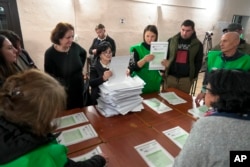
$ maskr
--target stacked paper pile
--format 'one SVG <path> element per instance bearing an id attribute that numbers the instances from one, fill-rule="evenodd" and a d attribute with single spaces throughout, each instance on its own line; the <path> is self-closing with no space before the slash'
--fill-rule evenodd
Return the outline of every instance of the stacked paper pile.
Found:
<path id="1" fill-rule="evenodd" d="M 144 82 L 138 77 L 127 77 L 123 82 L 115 83 L 110 84 L 109 82 L 103 84 L 99 87 L 100 89 L 100 96 L 97 100 L 98 104 L 96 107 L 99 111 L 100 113 L 106 117 L 110 117 L 111 116 L 120 114 L 124 115 L 131 111 L 134 112 L 139 111 L 143 108 L 142 103 L 143 98 L 139 95 L 142 93 L 142 89 L 144 86 Z"/>
<path id="2" fill-rule="evenodd" d="M 130 56 L 118 56 L 112 58 L 110 66 L 110 70 L 111 70 L 113 75 L 112 76 L 108 81 L 99 86 L 100 90 L 100 96 L 97 100 L 98 105 L 96 107 L 99 112 L 106 117 L 110 117 L 111 116 L 120 114 L 124 115 L 128 113 L 130 111 L 139 111 L 143 108 L 142 104 L 142 100 L 143 100 L 140 95 L 142 93 L 142 89 L 144 86 L 144 81 L 138 77 L 132 77 L 134 78 L 129 77 L 126 75 L 126 71 L 128 66 Z"/>

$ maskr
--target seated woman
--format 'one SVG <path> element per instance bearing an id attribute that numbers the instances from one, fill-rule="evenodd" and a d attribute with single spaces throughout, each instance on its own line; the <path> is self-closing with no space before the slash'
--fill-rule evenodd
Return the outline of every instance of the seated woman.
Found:
<path id="1" fill-rule="evenodd" d="M 250 72 L 245 72 L 230 70 L 215 70 L 208 79 L 208 84 L 206 88 L 205 103 L 208 107 L 213 107 L 214 110 L 211 115 L 201 118 L 195 123 L 185 144 L 179 155 L 176 157 L 173 167 L 196 167 L 209 166 L 228 167 L 230 163 L 230 151 L 239 151 L 250 150 L 250 114 Z"/>
<path id="2" fill-rule="evenodd" d="M 107 81 L 112 75 L 112 71 L 108 69 L 112 58 L 112 51 L 111 46 L 109 42 L 103 41 L 97 46 L 97 50 L 96 54 L 97 56 L 96 60 L 90 68 L 90 79 L 89 84 L 91 87 L 91 97 L 92 103 L 93 105 L 97 104 L 97 100 L 96 100 L 99 96 L 100 88 L 99 90 L 99 85 L 100 85 Z"/>
<path id="3" fill-rule="evenodd" d="M 65 109 L 66 105 L 66 94 L 64 88 L 54 78 L 43 72 L 33 69 L 25 71 L 25 72 L 10 76 L 5 82 L 0 92 L 0 142 L 0 167 L 29 167 L 33 166 L 40 167 L 85 167 L 100 167 L 104 166 L 106 162 L 105 158 L 100 155 L 94 155 L 90 160 L 75 162 L 67 157 L 67 148 L 63 145 L 57 143 L 56 136 L 51 133 L 57 128 L 55 124 L 51 124 L 52 120 L 57 117 L 59 113 Z"/>

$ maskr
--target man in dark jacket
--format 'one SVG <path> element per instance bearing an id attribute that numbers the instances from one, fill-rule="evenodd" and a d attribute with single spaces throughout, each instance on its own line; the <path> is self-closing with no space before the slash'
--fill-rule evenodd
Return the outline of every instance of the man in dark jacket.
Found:
<path id="1" fill-rule="evenodd" d="M 190 92 L 190 89 L 194 81 L 197 77 L 202 64 L 203 52 L 203 45 L 199 40 L 196 35 L 194 22 L 191 20 L 186 20 L 182 23 L 180 32 L 168 40 L 169 43 L 167 59 L 168 63 L 168 66 L 166 70 L 166 76 L 164 86 L 164 88 L 173 87 L 185 92 L 188 93 Z"/>
<path id="2" fill-rule="evenodd" d="M 112 48 L 111 47 L 112 51 L 112 55 L 114 58 L 116 51 L 116 45 L 114 40 L 109 36 L 105 34 L 106 30 L 105 31 L 105 26 L 102 24 L 98 24 L 95 29 L 96 33 L 97 33 L 97 37 L 95 38 L 94 39 L 90 48 L 89 49 L 89 54 L 90 54 L 89 58 L 91 62 L 89 63 L 93 63 L 96 58 L 96 51 L 98 44 L 102 42 L 102 41 L 106 41 L 110 43 Z"/>

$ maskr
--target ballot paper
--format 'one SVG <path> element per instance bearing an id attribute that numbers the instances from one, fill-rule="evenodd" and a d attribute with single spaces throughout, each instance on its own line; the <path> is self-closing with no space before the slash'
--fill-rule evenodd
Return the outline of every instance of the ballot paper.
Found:
<path id="1" fill-rule="evenodd" d="M 150 53 L 154 55 L 155 56 L 153 60 L 149 62 L 149 70 L 164 70 L 165 68 L 166 67 L 161 64 L 162 60 L 166 59 L 167 55 L 168 46 L 168 42 L 151 42 L 150 51 Z"/>
<path id="2" fill-rule="evenodd" d="M 84 113 L 82 112 L 80 113 L 78 113 L 65 116 L 57 118 L 54 120 L 52 121 L 54 121 L 58 124 L 58 128 L 56 129 L 59 129 L 75 125 L 82 123 L 88 122 L 88 120 Z"/>
<path id="3" fill-rule="evenodd" d="M 82 126 L 63 131 L 61 133 L 58 137 L 57 140 L 60 144 L 66 145 L 66 146 L 78 143 L 89 139 L 94 138 L 98 136 L 96 132 L 90 123 L 86 125 Z"/>
<path id="4" fill-rule="evenodd" d="M 178 126 L 175 127 L 164 131 L 163 132 L 164 136 L 165 135 L 177 145 L 178 147 L 183 148 L 183 146 L 185 143 L 188 137 L 189 133 L 185 131 L 185 130 Z"/>
<path id="5" fill-rule="evenodd" d="M 151 99 L 147 99 L 143 100 L 143 103 L 150 107 L 150 108 L 159 114 L 164 113 L 168 111 L 170 111 L 173 109 L 169 107 L 160 101 L 156 98 L 149 98 Z"/>
<path id="6" fill-rule="evenodd" d="M 167 103 L 171 103 L 169 104 L 175 105 L 179 104 L 186 103 L 186 100 L 183 99 L 178 96 L 173 92 L 166 92 L 158 94 L 163 98 L 169 102 Z"/>
<path id="7" fill-rule="evenodd" d="M 148 166 L 153 167 L 170 167 L 173 165 L 174 159 L 172 155 L 168 152 L 155 140 L 152 140 L 150 141 L 134 147 L 136 150 L 148 165 Z"/>
<path id="8" fill-rule="evenodd" d="M 80 161 L 84 161 L 91 158 L 92 156 L 101 154 L 102 152 L 101 148 L 98 146 L 97 147 L 90 151 L 85 154 L 84 154 L 76 157 L 70 158 L 76 162 Z"/>
<path id="9" fill-rule="evenodd" d="M 204 117 L 209 109 L 206 105 L 201 105 L 203 106 L 200 106 L 196 108 L 189 109 L 188 112 L 193 115 L 193 116 L 197 118 Z"/>
<path id="10" fill-rule="evenodd" d="M 112 75 L 107 82 L 107 83 L 111 84 L 114 83 L 118 83 L 123 81 L 127 78 L 127 74 L 126 74 L 128 67 L 130 56 L 115 56 L 117 57 L 112 57 L 112 59 L 109 67 L 112 72 Z"/>

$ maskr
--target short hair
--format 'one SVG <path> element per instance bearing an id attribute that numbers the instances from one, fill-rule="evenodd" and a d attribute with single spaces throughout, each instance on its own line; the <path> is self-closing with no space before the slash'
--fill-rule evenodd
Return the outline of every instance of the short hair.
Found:
<path id="1" fill-rule="evenodd" d="M 233 23 L 229 24 L 227 28 L 228 30 L 229 31 L 233 31 L 242 30 L 243 28 L 241 24 L 237 23 Z"/>
<path id="2" fill-rule="evenodd" d="M 98 24 L 95 28 L 95 30 L 102 29 L 104 29 L 106 27 L 102 24 Z"/>
<path id="3" fill-rule="evenodd" d="M 14 32 L 10 30 L 0 30 L 0 34 L 1 34 L 7 37 L 15 48 L 18 48 L 17 43 L 22 41 L 21 40 L 21 39 L 19 35 L 18 35 Z"/>
<path id="4" fill-rule="evenodd" d="M 10 76 L 5 82 L 3 86 L 0 91 L 0 115 L 4 117 L 8 121 L 13 123 L 23 129 L 29 131 L 34 134 L 38 136 L 44 136 L 54 131 L 57 125 L 51 124 L 53 119 L 58 116 L 59 113 L 65 109 L 66 103 L 66 94 L 64 88 L 60 85 L 58 81 L 44 72 L 35 69 L 31 69 L 15 75 Z"/>
<path id="5" fill-rule="evenodd" d="M 192 27 L 193 31 L 195 28 L 195 23 L 191 20 L 187 19 L 189 20 L 185 20 L 181 25 L 182 26 L 188 26 Z"/>
<path id="6" fill-rule="evenodd" d="M 209 90 L 211 94 L 216 95 L 219 97 L 217 101 L 211 104 L 211 106 L 217 109 L 220 111 L 231 113 L 239 113 L 243 115 L 244 114 L 250 111 L 250 104 L 249 106 L 250 98 L 250 73 L 238 70 L 231 70 L 219 69 L 221 70 L 216 70 L 212 71 L 210 75 L 209 74 L 208 82 L 211 86 L 211 90 Z"/>
<path id="7" fill-rule="evenodd" d="M 145 43 L 145 33 L 148 31 L 153 32 L 156 36 L 156 42 L 158 39 L 158 30 L 156 26 L 154 25 L 147 25 L 144 30 L 143 33 L 143 39 Z"/>
<path id="8" fill-rule="evenodd" d="M 72 30 L 74 31 L 74 28 L 71 24 L 67 23 L 59 22 L 61 23 L 58 23 L 54 29 L 52 30 L 50 40 L 51 38 L 52 43 L 56 44 L 60 44 L 59 41 L 59 39 L 62 39 L 65 35 L 67 31 Z"/>
<path id="9" fill-rule="evenodd" d="M 96 55 L 98 55 L 99 56 L 102 52 L 107 50 L 109 47 L 112 51 L 112 47 L 111 44 L 107 41 L 102 41 L 102 42 L 98 44 L 97 49 Z"/>

